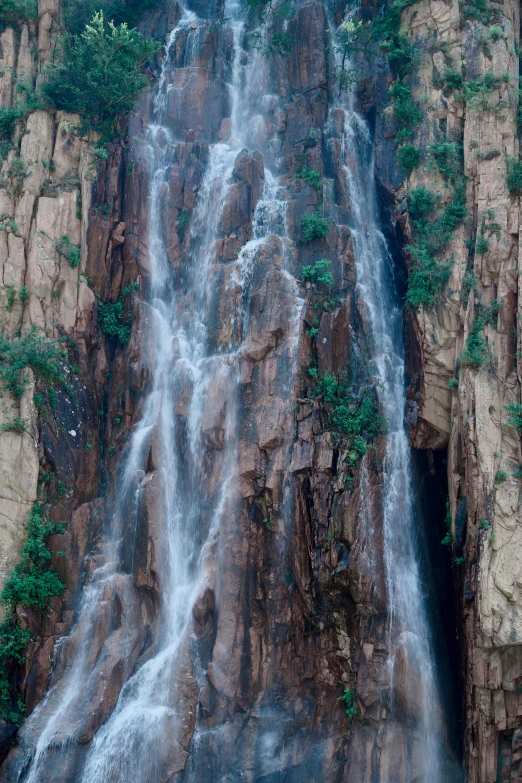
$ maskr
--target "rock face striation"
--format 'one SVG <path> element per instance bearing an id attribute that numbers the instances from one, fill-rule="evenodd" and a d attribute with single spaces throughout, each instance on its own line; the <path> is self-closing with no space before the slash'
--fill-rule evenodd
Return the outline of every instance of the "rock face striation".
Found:
<path id="1" fill-rule="evenodd" d="M 424 108 L 413 137 L 420 160 L 406 179 L 399 165 L 389 87 L 397 81 L 396 65 L 380 48 L 353 55 L 358 78 L 353 105 L 342 102 L 336 31 L 345 16 L 341 3 L 306 0 L 261 11 L 235 3 L 166 0 L 145 13 L 139 29 L 166 45 L 149 69 L 154 78 L 108 157 L 96 155 L 96 142 L 78 134 L 81 117 L 39 108 L 19 123 L 0 175 L 0 329 L 9 340 L 36 327 L 50 337 L 68 337 L 66 380 L 50 400 L 44 381 L 31 378 L 20 399 L 3 389 L 0 426 L 0 576 L 4 581 L 20 557 L 27 514 L 37 498 L 64 532 L 51 536 L 52 562 L 67 589 L 44 616 L 18 606 L 19 621 L 31 634 L 24 664 L 12 664 L 13 697 L 22 696 L 27 708 L 24 726 L 2 723 L 2 781 L 69 781 L 329 783 L 416 783 L 522 781 L 521 524 L 519 507 L 520 437 L 507 406 L 519 402 L 518 255 L 519 198 L 509 192 L 507 171 L 517 157 L 519 8 L 512 0 L 487 6 L 493 16 L 471 14 L 455 0 L 405 3 L 399 25 L 418 53 L 410 78 L 412 99 Z M 439 697 L 431 707 L 440 730 L 440 769 L 428 770 L 421 725 L 426 712 L 405 646 L 397 645 L 383 517 L 390 466 L 385 427 L 378 425 L 380 395 L 370 303 L 363 295 L 357 261 L 357 205 L 351 183 L 364 143 L 374 147 L 367 174 L 376 179 L 379 235 L 389 250 L 390 320 L 398 310 L 403 277 L 412 269 L 415 229 L 407 195 L 424 187 L 437 195 L 438 212 L 454 197 L 432 146 L 448 141 L 461 151 L 466 212 L 437 263 L 449 263 L 448 279 L 433 304 L 402 311 L 408 390 L 404 417 L 415 464 L 415 541 L 433 659 Z M 9 109 L 19 83 L 39 86 L 61 24 L 58 2 L 39 0 L 39 20 L 0 32 L 0 102 Z M 118 302 L 130 339 L 120 341 L 103 330 L 105 306 Z M 484 308 L 480 363 L 461 360 Z M 347 111 L 360 115 L 359 135 L 350 135 Z M 361 18 L 369 21 L 383 10 L 363 3 Z M 441 547 L 447 517 L 451 552 Z M 70 263 L 70 247 L 80 248 L 78 267 Z"/>

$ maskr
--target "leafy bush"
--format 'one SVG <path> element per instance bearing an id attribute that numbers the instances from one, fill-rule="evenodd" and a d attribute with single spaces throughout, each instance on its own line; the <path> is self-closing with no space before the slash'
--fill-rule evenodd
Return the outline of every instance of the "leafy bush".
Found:
<path id="1" fill-rule="evenodd" d="M 130 338 L 130 325 L 124 324 L 123 319 L 124 301 L 121 297 L 119 300 L 113 303 L 104 303 L 98 300 L 98 314 L 102 331 L 110 337 L 115 337 L 122 345 L 126 345 Z"/>
<path id="2" fill-rule="evenodd" d="M 516 428 L 518 432 L 522 433 L 522 405 L 519 403 L 511 403 L 504 407 L 508 414 L 508 423 Z"/>
<path id="3" fill-rule="evenodd" d="M 64 384 L 63 362 L 67 359 L 61 340 L 48 338 L 34 327 L 27 335 L 10 337 L 0 333 L 0 384 L 10 392 L 15 398 L 19 398 L 26 391 L 29 380 L 25 369 L 30 368 L 36 377 L 46 380 L 50 384 Z"/>
<path id="4" fill-rule="evenodd" d="M 462 74 L 458 71 L 452 68 L 446 68 L 444 71 L 442 76 L 443 82 L 446 88 L 451 91 L 461 89 L 463 85 L 463 79 Z"/>
<path id="5" fill-rule="evenodd" d="M 438 199 L 437 195 L 423 187 L 422 187 L 409 191 L 407 199 L 409 213 L 412 220 L 417 221 L 425 217 L 433 212 L 435 208 Z"/>
<path id="6" fill-rule="evenodd" d="M 16 23 L 30 20 L 34 21 L 38 19 L 38 9 L 37 0 L 0 0 L 0 30 L 9 25 Z"/>
<path id="7" fill-rule="evenodd" d="M 476 317 L 466 341 L 465 347 L 460 355 L 460 361 L 461 365 L 477 369 L 481 367 L 488 354 L 487 342 L 484 336 L 483 332 L 486 322 L 484 316 L 480 315 Z"/>
<path id="8" fill-rule="evenodd" d="M 296 172 L 296 177 L 303 180 L 309 185 L 316 190 L 320 190 L 322 187 L 322 177 L 319 171 L 315 169 L 311 169 L 307 167 L 303 167 Z"/>
<path id="9" fill-rule="evenodd" d="M 12 662 L 24 663 L 23 652 L 30 639 L 30 633 L 20 628 L 16 607 L 19 605 L 42 613 L 49 607 L 51 599 L 62 594 L 65 589 L 55 570 L 48 565 L 52 554 L 46 545 L 50 535 L 57 531 L 57 526 L 46 519 L 41 504 L 35 503 L 28 517 L 27 528 L 28 535 L 22 550 L 21 560 L 5 582 L 0 601 L 6 608 L 4 620 L 0 626 L 0 717 L 10 723 L 20 723 L 25 708 L 20 698 L 15 706 L 9 681 L 9 667 Z"/>
<path id="10" fill-rule="evenodd" d="M 456 378 L 451 378 L 448 383 L 448 388 L 458 388 L 458 379 Z"/>
<path id="11" fill-rule="evenodd" d="M 499 470 L 496 474 L 494 480 L 494 486 L 496 487 L 503 483 L 507 480 L 508 476 L 507 472 L 504 470 Z"/>
<path id="12" fill-rule="evenodd" d="M 486 112 L 491 111 L 497 111 L 502 108 L 506 108 L 503 103 L 499 101 L 495 104 L 491 104 L 490 100 L 494 91 L 500 88 L 501 84 L 509 82 L 509 74 L 495 75 L 490 68 L 483 76 L 476 80 L 470 79 L 464 83 L 464 94 L 469 107 L 474 110 Z"/>
<path id="13" fill-rule="evenodd" d="M 313 266 L 304 266 L 301 271 L 302 279 L 329 286 L 333 285 L 333 280 L 332 273 L 329 271 L 330 261 L 326 259 L 322 259 L 316 262 Z"/>
<path id="14" fill-rule="evenodd" d="M 69 32 L 80 35 L 96 13 L 103 12 L 105 18 L 112 21 L 116 24 L 126 23 L 131 27 L 135 26 L 143 12 L 158 5 L 159 0 L 80 0 L 62 0 L 63 16 L 65 25 Z"/>
<path id="15" fill-rule="evenodd" d="M 452 182 L 455 181 L 461 169 L 462 151 L 461 146 L 454 142 L 442 141 L 444 142 L 434 142 L 428 145 L 428 151 L 432 156 L 437 167 L 443 176 Z"/>
<path id="16" fill-rule="evenodd" d="M 419 106 L 413 100 L 410 87 L 399 82 L 395 82 L 392 86 L 389 91 L 398 130 L 396 137 L 396 142 L 399 142 L 410 137 L 416 126 L 422 122 L 423 117 L 423 113 Z"/>
<path id="17" fill-rule="evenodd" d="M 420 159 L 420 151 L 412 144 L 406 144 L 398 149 L 397 156 L 398 163 L 408 177 L 418 164 Z"/>
<path id="18" fill-rule="evenodd" d="M 500 9 L 493 8 L 488 0 L 461 0 L 460 6 L 465 19 L 474 20 L 480 22 L 485 26 L 487 26 L 498 19 L 500 15 Z"/>
<path id="19" fill-rule="evenodd" d="M 522 195 L 522 161 L 509 157 L 506 158 L 507 176 L 507 184 L 510 195 L 514 197 Z"/>
<path id="20" fill-rule="evenodd" d="M 348 719 L 348 727 L 350 730 L 352 725 L 353 719 L 358 715 L 358 710 L 354 703 L 356 696 L 355 690 L 344 687 L 343 690 L 343 694 L 337 699 L 342 702 L 345 708 L 345 712 Z"/>
<path id="21" fill-rule="evenodd" d="M 13 134 L 16 122 L 22 115 L 22 113 L 19 109 L 11 108 L 0 108 L 0 138 L 3 140 L 10 140 Z"/>
<path id="22" fill-rule="evenodd" d="M 322 217 L 319 211 L 314 212 L 314 213 L 302 215 L 301 220 L 301 234 L 302 242 L 306 244 L 312 242 L 315 238 L 324 239 L 328 234 L 330 226 L 330 221 L 327 219 Z"/>
<path id="23" fill-rule="evenodd" d="M 489 243 L 486 237 L 482 235 L 477 239 L 476 248 L 476 253 L 480 255 L 484 254 L 484 253 L 488 252 L 489 248 Z"/>
<path id="24" fill-rule="evenodd" d="M 420 306 L 429 307 L 434 304 L 443 286 L 448 282 L 451 272 L 451 264 L 437 261 L 424 242 L 414 246 L 405 247 L 411 254 L 413 261 L 408 277 L 408 289 L 406 295 L 406 302 L 410 307 L 415 308 Z"/>
<path id="25" fill-rule="evenodd" d="M 142 74 L 142 67 L 158 50 L 157 42 L 145 40 L 137 31 L 128 29 L 126 24 L 106 23 L 101 11 L 94 15 L 92 22 L 86 26 L 84 32 L 78 35 L 66 34 L 61 41 L 63 56 L 62 61 L 50 67 L 47 81 L 43 84 L 42 89 L 47 99 L 58 109 L 80 114 L 83 119 L 83 132 L 91 128 L 97 131 L 105 141 L 114 137 L 115 124 L 119 115 L 132 109 L 138 95 L 147 83 L 147 77 Z"/>
<path id="26" fill-rule="evenodd" d="M 61 240 L 57 241 L 55 244 L 57 252 L 61 255 L 66 258 L 72 269 L 77 268 L 80 264 L 81 259 L 80 248 L 71 244 L 70 239 L 66 236 L 62 236 Z"/>

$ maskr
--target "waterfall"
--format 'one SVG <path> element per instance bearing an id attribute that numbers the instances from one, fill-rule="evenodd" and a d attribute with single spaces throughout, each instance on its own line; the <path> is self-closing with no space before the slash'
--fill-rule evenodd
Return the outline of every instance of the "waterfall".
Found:
<path id="1" fill-rule="evenodd" d="M 372 348 L 372 367 L 378 386 L 381 405 L 388 422 L 383 472 L 382 515 L 384 555 L 389 611 L 388 641 L 389 645 L 389 706 L 392 718 L 406 713 L 413 722 L 417 745 L 409 762 L 409 774 L 426 783 L 446 783 L 443 765 L 441 706 L 439 702 L 430 624 L 420 576 L 420 552 L 419 521 L 416 517 L 412 481 L 411 455 L 404 424 L 405 396 L 406 389 L 402 316 L 394 281 L 393 264 L 379 221 L 375 182 L 373 146 L 368 126 L 353 108 L 353 93 L 345 92 L 338 98 L 336 108 L 344 114 L 344 130 L 342 138 L 342 163 L 351 205 L 349 225 L 352 233 L 357 274 L 357 293 L 366 316 L 369 342 Z M 367 482 L 362 481 L 363 505 Z M 385 780 L 395 783 L 393 775 Z"/>
<path id="2" fill-rule="evenodd" d="M 320 430 L 319 405 L 312 399 L 301 400 L 304 418 L 297 423 L 295 400 L 306 302 L 296 278 L 298 263 L 318 260 L 308 248 L 299 251 L 287 209 L 291 196 L 300 193 L 294 163 L 279 170 L 283 144 L 276 116 L 289 87 L 272 96 L 265 46 L 273 10 L 269 8 L 258 32 L 261 46 L 245 51 L 246 11 L 242 0 L 226 0 L 220 30 L 228 48 L 224 76 L 229 130 L 209 133 L 209 145 L 179 140 L 171 107 L 184 111 L 176 70 L 200 69 L 199 36 L 211 27 L 194 13 L 182 8 L 180 21 L 169 34 L 151 101 L 151 118 L 134 145 L 148 175 L 147 246 L 149 269 L 146 301 L 139 302 L 139 332 L 133 329 L 132 338 L 141 344 L 142 371 L 150 380 L 105 507 L 106 524 L 91 554 L 75 625 L 58 645 L 48 693 L 22 727 L 18 752 L 9 763 L 4 783 L 52 783 L 58 777 L 80 783 L 222 783 L 236 781 L 283 783 L 291 766 L 291 780 L 365 783 L 346 767 L 346 747 L 350 741 L 339 702 L 339 671 L 347 682 L 348 620 L 343 627 L 343 650 L 325 642 L 330 667 L 321 661 L 321 696 L 331 713 L 315 746 L 315 689 L 294 698 L 295 680 L 278 680 L 276 652 L 292 623 L 303 628 L 300 656 L 333 627 L 329 590 L 314 604 L 321 587 L 314 571 L 322 546 L 309 509 L 301 512 L 310 528 L 304 556 L 288 573 L 298 504 L 312 503 L 292 471 L 296 433 L 331 437 Z M 342 170 L 351 204 L 348 222 L 355 255 L 357 292 L 373 357 L 371 367 L 388 423 L 382 494 L 382 521 L 389 608 L 387 680 L 382 697 L 384 720 L 407 727 L 407 779 L 398 779 L 395 769 L 379 769 L 379 783 L 446 783 L 441 720 L 430 626 L 421 584 L 410 453 L 403 421 L 405 389 L 402 323 L 389 251 L 379 226 L 371 137 L 346 92 L 329 108 L 342 116 Z M 245 588 L 246 574 L 236 575 L 234 555 L 253 530 L 240 524 L 244 496 L 261 516 L 261 532 L 274 534 L 257 546 L 266 550 L 266 580 L 248 600 L 266 614 L 265 635 L 259 645 L 259 688 L 246 707 L 228 691 L 229 637 L 235 630 L 232 603 Z M 254 506 L 258 495 L 245 493 L 240 450 L 245 446 L 245 371 L 262 375 L 263 407 L 255 442 L 267 463 L 259 473 L 270 487 L 270 520 Z M 187 222 L 182 261 L 172 261 L 165 222 L 171 170 L 183 155 L 195 157 L 203 172 Z M 244 239 L 221 228 L 243 154 L 251 155 L 262 181 L 253 212 L 252 232 Z M 274 344 L 259 346 L 254 300 L 261 267 L 275 276 L 272 293 L 277 313 L 267 327 Z M 371 545 L 374 512 L 368 500 L 372 471 L 365 457 L 360 468 L 361 517 L 368 569 L 381 565 Z M 209 661 L 201 660 L 195 617 L 209 594 L 218 609 Z M 148 520 L 152 565 L 137 587 L 139 529 Z M 346 540 L 333 543 L 330 554 L 343 553 L 322 582 L 332 584 L 351 556 Z M 337 219 L 345 205 L 336 203 L 332 180 L 323 187 L 329 217 Z M 302 149 L 319 134 L 314 114 L 302 121 Z M 334 496 L 326 439 L 323 486 Z M 216 694 L 226 694 L 210 716 L 203 713 Z M 330 743 L 329 721 L 337 720 L 338 744 Z M 229 305 L 225 324 L 218 318 L 223 297 Z M 304 668 L 298 675 L 308 686 L 315 676 Z M 280 351 L 263 365 L 257 354 Z M 232 573 L 230 593 L 226 593 L 227 570 Z M 248 658 L 240 642 L 235 654 Z M 262 254 L 274 253 L 264 268 Z M 337 260 L 335 244 L 326 251 Z"/>

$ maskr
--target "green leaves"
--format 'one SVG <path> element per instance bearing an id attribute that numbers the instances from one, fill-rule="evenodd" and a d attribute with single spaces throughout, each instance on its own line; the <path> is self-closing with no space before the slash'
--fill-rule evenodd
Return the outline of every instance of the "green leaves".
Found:
<path id="1" fill-rule="evenodd" d="M 27 335 L 10 337 L 0 333 L 0 385 L 5 388 L 16 398 L 20 398 L 28 386 L 29 378 L 25 370 L 30 367 L 37 378 L 42 378 L 51 384 L 63 384 L 65 380 L 63 370 L 63 365 L 66 359 L 66 354 L 62 342 L 56 339 L 48 338 L 34 327 Z"/>
<path id="2" fill-rule="evenodd" d="M 306 244 L 312 242 L 315 238 L 323 239 L 327 236 L 330 226 L 330 221 L 327 219 L 322 217 L 319 211 L 310 214 L 306 214 L 301 217 L 301 234 L 302 242 Z"/>
<path id="3" fill-rule="evenodd" d="M 321 284 L 327 286 L 331 286 L 333 283 L 333 278 L 332 274 L 329 270 L 330 265 L 330 261 L 326 259 L 321 259 L 313 265 L 304 266 L 301 271 L 301 275 L 304 281 L 308 281 Z"/>
<path id="4" fill-rule="evenodd" d="M 131 110 L 139 94 L 149 81 L 142 71 L 143 64 L 158 51 L 159 46 L 156 42 L 146 40 L 135 30 L 129 30 L 125 23 L 116 26 L 113 22 L 106 23 L 102 11 L 97 12 L 81 34 L 67 34 L 62 40 L 63 57 L 59 64 L 49 66 L 48 79 L 42 87 L 45 96 L 56 108 L 82 115 L 84 133 L 91 128 L 99 133 L 103 140 L 110 140 L 114 136 L 116 119 L 121 114 Z"/>
<path id="5" fill-rule="evenodd" d="M 98 313 L 102 331 L 110 337 L 115 337 L 122 345 L 126 345 L 130 338 L 130 325 L 124 323 L 123 319 L 124 301 L 121 297 L 119 300 L 113 303 L 104 303 L 98 300 Z"/>

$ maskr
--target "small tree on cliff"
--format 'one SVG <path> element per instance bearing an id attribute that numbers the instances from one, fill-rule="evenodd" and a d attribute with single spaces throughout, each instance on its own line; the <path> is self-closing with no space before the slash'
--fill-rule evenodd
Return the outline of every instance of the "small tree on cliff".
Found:
<path id="1" fill-rule="evenodd" d="M 112 22 L 106 23 L 102 11 L 95 14 L 91 22 L 80 35 L 68 34 L 62 38 L 62 58 L 60 62 L 51 66 L 48 75 L 49 79 L 42 87 L 45 97 L 58 109 L 80 114 L 83 119 L 83 131 L 96 130 L 106 142 L 113 137 L 117 117 L 132 108 L 139 94 L 147 83 L 147 77 L 142 73 L 143 65 L 158 51 L 158 43 L 144 39 L 136 30 L 129 30 L 126 24 L 116 25 Z"/>

